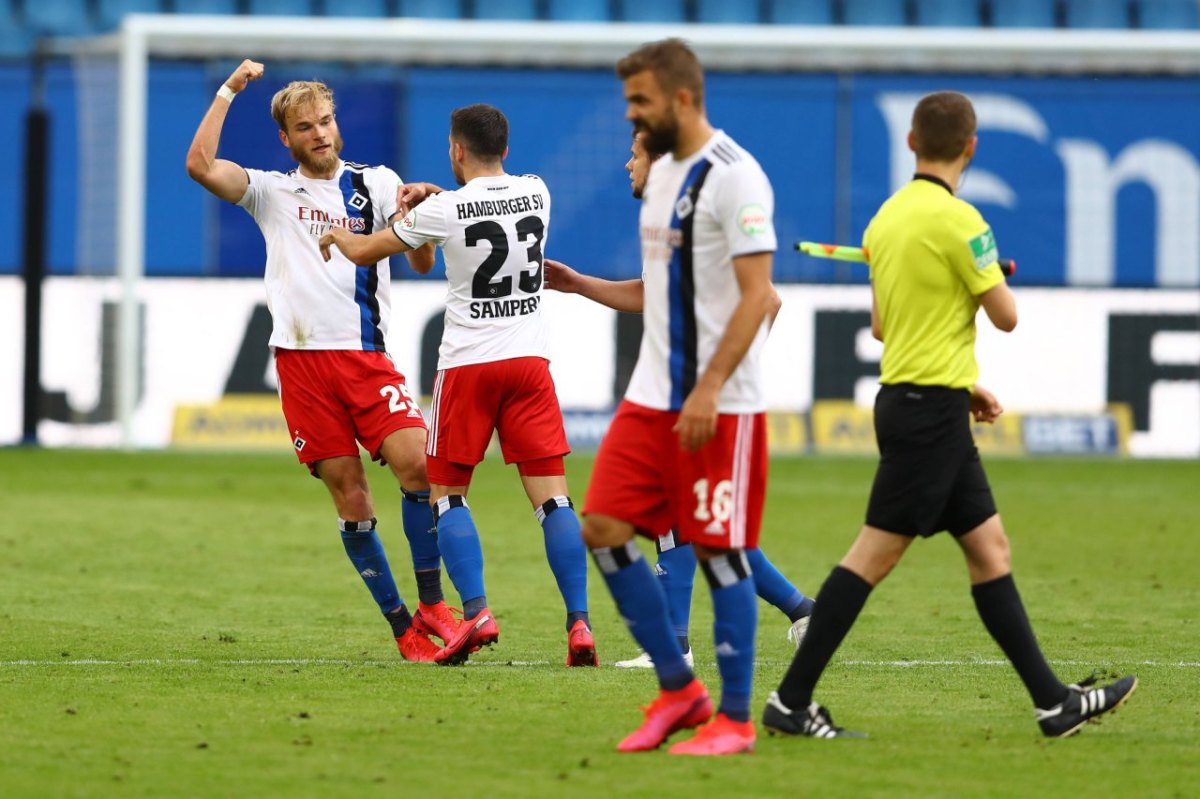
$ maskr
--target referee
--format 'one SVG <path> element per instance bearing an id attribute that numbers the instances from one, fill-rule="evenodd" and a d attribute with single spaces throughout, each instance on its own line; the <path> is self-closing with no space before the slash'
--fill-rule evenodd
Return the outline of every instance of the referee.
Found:
<path id="1" fill-rule="evenodd" d="M 863 526 L 855 542 L 821 587 L 807 634 L 777 692 L 771 693 L 762 720 L 769 731 L 820 738 L 862 735 L 835 726 L 827 710 L 813 702 L 813 692 L 823 670 L 850 629 L 873 588 L 892 570 L 914 539 L 948 530 L 964 552 L 976 607 L 983 623 L 1015 668 L 1031 696 L 1042 732 L 1048 737 L 1068 737 L 1090 719 L 1117 707 L 1135 690 L 1137 678 L 1129 675 L 1107 686 L 1095 687 L 1092 680 L 1064 686 L 1042 656 L 1011 574 L 1009 545 L 971 434 L 970 419 L 991 423 L 1004 411 L 994 395 L 976 385 L 975 318 L 981 305 L 992 325 L 1008 333 L 1017 323 L 1015 299 L 1000 273 L 994 236 L 977 209 L 954 195 L 954 189 L 976 150 L 976 117 L 967 96 L 940 91 L 922 98 L 914 111 L 908 144 L 916 154 L 916 175 L 881 206 L 864 234 L 873 284 L 872 333 L 885 344 L 874 418 L 880 457 Z"/>

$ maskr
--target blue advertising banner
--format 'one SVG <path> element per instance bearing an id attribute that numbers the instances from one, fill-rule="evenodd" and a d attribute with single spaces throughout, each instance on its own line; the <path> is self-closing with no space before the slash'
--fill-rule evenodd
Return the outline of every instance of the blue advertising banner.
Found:
<path id="1" fill-rule="evenodd" d="M 923 93 L 948 88 L 966 92 L 975 102 L 979 125 L 979 151 L 960 188 L 960 196 L 976 205 L 995 230 L 1002 257 L 1017 259 L 1019 284 L 1054 286 L 1200 287 L 1200 78 L 1012 77 L 863 74 L 713 73 L 706 80 L 709 117 L 755 155 L 770 176 L 776 193 L 777 279 L 781 282 L 865 283 L 865 268 L 805 257 L 790 248 L 797 239 L 856 244 L 875 210 L 913 171 L 906 140 L 912 107 Z M 619 82 L 609 70 L 407 68 L 280 64 L 236 101 L 227 123 L 219 155 L 251 167 L 286 170 L 293 165 L 269 114 L 270 97 L 287 79 L 320 77 L 334 86 L 347 158 L 391 165 L 406 179 L 453 185 L 446 155 L 449 111 L 461 105 L 487 101 L 507 112 L 511 126 L 510 173 L 535 172 L 547 180 L 554 202 L 547 254 L 599 275 L 621 279 L 641 274 L 633 203 L 625 170 L 630 134 Z M 184 156 L 196 125 L 226 73 L 197 63 L 154 64 L 150 79 L 146 272 L 151 275 L 260 276 L 264 257 L 261 237 L 248 214 L 208 196 L 185 175 Z M 69 64 L 52 69 L 48 102 L 52 116 L 51 269 L 69 275 L 98 257 L 79 249 L 99 240 L 75 198 L 82 150 L 98 132 L 83 130 Z M 0 66 L 0 99 L 16 110 L 29 105 L 28 67 Z M 0 177 L 0 194 L 17 218 L 23 175 L 16 169 Z M 0 274 L 19 272 L 20 243 L 12 237 L 0 249 Z M 20 139 L 18 113 L 5 122 L 13 140 Z M 399 261 L 395 274 L 411 276 Z"/>
<path id="2" fill-rule="evenodd" d="M 913 162 L 906 141 L 912 109 L 922 94 L 948 87 L 970 95 L 977 113 L 979 144 L 976 157 L 960 187 L 958 195 L 977 206 L 994 229 L 1002 256 L 1017 259 L 1020 284 L 1091 286 L 1200 286 L 1200 89 L 1196 79 L 992 78 L 966 77 L 859 77 L 853 82 L 853 123 L 852 226 L 859 235 L 883 198 L 910 177 Z"/>

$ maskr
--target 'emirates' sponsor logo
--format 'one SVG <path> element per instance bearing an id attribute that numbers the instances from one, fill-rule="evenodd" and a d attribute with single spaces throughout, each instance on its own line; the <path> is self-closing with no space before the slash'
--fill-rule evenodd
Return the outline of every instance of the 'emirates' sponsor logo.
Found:
<path id="1" fill-rule="evenodd" d="M 341 227 L 356 233 L 366 230 L 366 221 L 360 217 L 335 217 L 320 209 L 311 208 L 304 206 L 298 206 L 298 221 L 310 224 L 313 230 L 318 226 L 325 226 L 322 234 L 332 227 Z"/>

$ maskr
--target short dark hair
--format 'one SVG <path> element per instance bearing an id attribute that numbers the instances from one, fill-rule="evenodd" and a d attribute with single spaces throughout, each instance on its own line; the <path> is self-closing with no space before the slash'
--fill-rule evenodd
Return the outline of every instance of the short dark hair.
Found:
<path id="1" fill-rule="evenodd" d="M 491 105 L 479 103 L 455 109 L 451 114 L 450 136 L 481 160 L 490 161 L 503 159 L 508 146 L 508 122 L 504 114 L 498 109 Z"/>
<path id="2" fill-rule="evenodd" d="M 970 100 L 963 94 L 951 91 L 942 91 L 925 96 L 918 103 L 912 115 L 912 126 L 915 153 L 922 159 L 939 162 L 952 162 L 962 155 L 976 131 L 976 116 Z"/>
<path id="3" fill-rule="evenodd" d="M 703 70 L 696 55 L 681 38 L 670 38 L 645 44 L 625 56 L 617 63 L 616 70 L 619 79 L 625 80 L 643 71 L 651 71 L 660 87 L 669 93 L 681 88 L 691 91 L 697 108 L 703 108 L 704 88 Z"/>

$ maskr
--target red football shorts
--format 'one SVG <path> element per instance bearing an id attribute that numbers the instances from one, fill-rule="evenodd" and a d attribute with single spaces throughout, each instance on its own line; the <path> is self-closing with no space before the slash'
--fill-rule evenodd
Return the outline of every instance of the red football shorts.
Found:
<path id="1" fill-rule="evenodd" d="M 718 415 L 716 436 L 696 453 L 683 449 L 673 428 L 679 413 L 654 410 L 624 400 L 620 405 L 599 449 L 585 503 L 584 513 L 609 516 L 633 524 L 640 534 L 656 538 L 674 529 L 677 541 L 724 549 L 757 547 L 760 532 L 768 468 L 765 413 Z"/>
<path id="2" fill-rule="evenodd" d="M 310 466 L 317 461 L 338 456 L 359 456 L 358 441 L 377 461 L 384 438 L 399 429 L 426 426 L 416 398 L 410 393 L 405 380 L 386 353 L 350 350 L 291 350 L 275 348 L 275 361 L 283 410 L 299 461 Z"/>
<path id="3" fill-rule="evenodd" d="M 466 485 L 469 481 L 472 469 L 483 457 L 493 433 L 497 433 L 505 462 L 518 464 L 560 458 L 569 452 L 561 411 L 547 360 L 539 357 L 519 358 L 450 368 L 438 372 L 434 385 L 426 453 L 430 482 L 442 485 Z"/>

